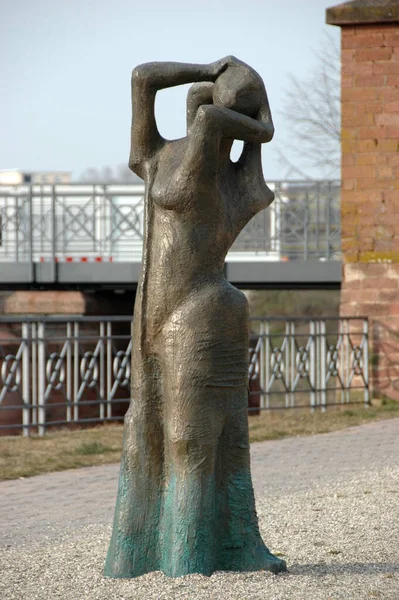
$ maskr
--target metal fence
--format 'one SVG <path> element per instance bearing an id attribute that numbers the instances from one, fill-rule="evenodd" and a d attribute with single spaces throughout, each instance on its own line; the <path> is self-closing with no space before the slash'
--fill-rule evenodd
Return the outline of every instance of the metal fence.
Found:
<path id="1" fill-rule="evenodd" d="M 131 317 L 27 318 L 0 317 L 0 434 L 33 433 L 44 434 L 47 428 L 58 426 L 79 426 L 123 419 L 130 397 Z M 249 366 L 250 393 L 259 409 L 276 409 L 302 407 L 324 410 L 331 405 L 352 402 L 369 402 L 368 371 L 368 321 L 364 318 L 342 319 L 274 319 L 250 319 L 251 332 Z"/>
<path id="2" fill-rule="evenodd" d="M 92 261 L 127 261 L 140 262 L 141 258 L 143 233 L 144 185 L 67 184 L 45 185 L 0 186 L 0 262 Z M 238 260 L 242 254 L 269 260 L 322 259 L 340 259 L 340 230 L 339 181 L 271 181 L 267 184 L 275 193 L 275 200 L 271 207 L 255 216 L 238 237 L 229 254 L 230 258 Z"/>

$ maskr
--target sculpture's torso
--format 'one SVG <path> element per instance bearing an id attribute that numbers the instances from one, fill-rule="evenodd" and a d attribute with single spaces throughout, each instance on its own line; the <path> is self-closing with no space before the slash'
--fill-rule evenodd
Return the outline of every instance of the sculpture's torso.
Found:
<path id="1" fill-rule="evenodd" d="M 224 261 L 229 248 L 245 224 L 262 208 L 270 203 L 270 192 L 262 180 L 253 172 L 251 181 L 239 170 L 226 154 L 217 175 L 199 183 L 194 173 L 184 172 L 183 177 L 179 170 L 187 145 L 187 138 L 172 143 L 163 150 L 156 165 L 148 173 L 145 202 L 145 223 L 142 272 L 137 295 L 135 310 L 135 333 L 149 352 L 162 329 L 175 310 L 187 299 L 187 295 L 203 294 L 207 286 L 214 294 L 214 285 L 222 285 L 230 294 L 244 298 L 242 293 L 228 284 L 223 275 Z"/>

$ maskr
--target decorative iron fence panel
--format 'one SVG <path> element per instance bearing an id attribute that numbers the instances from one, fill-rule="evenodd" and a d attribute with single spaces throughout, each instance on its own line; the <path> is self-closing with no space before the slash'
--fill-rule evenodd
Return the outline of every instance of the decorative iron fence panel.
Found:
<path id="1" fill-rule="evenodd" d="M 28 436 L 31 432 L 43 435 L 48 427 L 80 425 L 122 420 L 130 400 L 131 317 L 35 318 L 0 317 L 0 434 L 22 433 Z M 250 394 L 256 397 L 255 410 L 303 407 L 325 410 L 329 405 L 352 402 L 369 403 L 368 355 L 368 320 L 363 318 L 343 319 L 275 319 L 250 319 L 251 333 L 248 374 Z"/>
<path id="2" fill-rule="evenodd" d="M 58 184 L 54 185 L 0 186 L 0 262 L 33 262 L 90 260 L 137 262 L 141 260 L 144 219 L 144 185 L 98 184 Z M 241 232 L 229 253 L 229 259 L 240 260 L 241 254 L 250 255 L 256 260 L 340 259 L 340 234 L 339 181 L 272 181 L 267 184 L 275 193 L 275 200 L 269 208 L 255 216 Z"/>

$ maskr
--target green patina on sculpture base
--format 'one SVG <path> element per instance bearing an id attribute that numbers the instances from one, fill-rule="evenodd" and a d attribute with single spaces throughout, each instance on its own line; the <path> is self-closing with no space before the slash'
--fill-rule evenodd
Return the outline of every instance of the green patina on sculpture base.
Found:
<path id="1" fill-rule="evenodd" d="M 227 490 L 218 490 L 215 476 L 186 478 L 179 486 L 176 475 L 171 476 L 168 486 L 163 495 L 163 507 L 158 503 L 145 515 L 145 529 L 127 534 L 115 527 L 108 554 L 104 573 L 106 577 L 133 578 L 152 571 L 162 571 L 166 576 L 177 577 L 197 573 L 209 576 L 216 571 L 247 571 L 268 570 L 276 573 L 286 570 L 285 562 L 270 553 L 260 537 L 254 503 L 250 472 L 246 470 L 231 477 Z M 116 513 L 124 512 L 123 504 L 128 498 L 123 482 L 119 489 L 119 497 Z M 126 478 L 121 471 L 121 482 Z M 143 509 L 135 505 L 135 511 Z"/>
<path id="2" fill-rule="evenodd" d="M 145 180 L 143 260 L 134 313 L 131 382 L 132 401 L 125 417 L 124 438 L 118 495 L 113 531 L 105 568 L 106 577 L 136 577 L 157 569 L 174 578 L 192 573 L 211 575 L 215 570 L 236 571 L 268 570 L 275 573 L 286 570 L 285 562 L 270 554 L 259 533 L 250 468 L 247 409 L 248 403 L 248 304 L 244 295 L 224 279 L 225 255 L 246 223 L 274 200 L 262 174 L 261 144 L 271 140 L 274 130 L 264 84 L 256 72 L 232 56 L 206 66 L 177 63 L 148 63 L 133 70 L 132 87 L 133 107 L 131 169 Z M 158 89 L 192 82 L 187 102 L 188 137 L 172 141 L 164 140 L 158 132 L 154 114 L 155 95 Z M 236 164 L 229 159 L 234 138 L 244 141 L 243 153 Z"/>

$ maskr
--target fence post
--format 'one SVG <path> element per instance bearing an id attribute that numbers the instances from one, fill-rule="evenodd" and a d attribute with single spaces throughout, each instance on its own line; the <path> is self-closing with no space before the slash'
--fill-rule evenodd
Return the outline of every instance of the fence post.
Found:
<path id="1" fill-rule="evenodd" d="M 22 393 L 24 406 L 23 411 L 23 436 L 29 436 L 30 432 L 30 417 L 31 409 L 30 386 L 30 348 L 29 325 L 26 321 L 22 325 L 22 341 L 23 345 L 22 364 Z"/>
<path id="2" fill-rule="evenodd" d="M 326 348 L 327 344 L 326 335 L 326 321 L 320 321 L 320 353 L 319 357 L 320 371 L 320 378 L 321 400 L 322 412 L 326 412 L 326 402 L 327 398 L 326 381 L 326 360 L 327 352 Z"/>
<path id="3" fill-rule="evenodd" d="M 105 324 L 102 320 L 100 323 L 100 342 L 101 344 L 100 348 L 99 365 L 100 393 L 101 400 L 100 407 L 100 419 L 104 420 L 105 416 L 105 409 L 104 400 L 107 400 L 105 393 L 105 354 L 104 350 L 105 332 Z"/>
<path id="4" fill-rule="evenodd" d="M 294 381 L 295 381 L 296 356 L 296 348 L 295 339 L 296 331 L 295 322 L 293 321 L 291 322 L 290 335 L 291 358 L 290 371 L 290 406 L 293 407 L 295 406 Z"/>
<path id="5" fill-rule="evenodd" d="M 75 321 L 74 326 L 74 350 L 73 354 L 74 362 L 74 373 L 73 382 L 74 386 L 73 405 L 74 406 L 73 413 L 73 421 L 76 422 L 79 420 L 79 406 L 78 401 L 79 379 L 79 359 L 80 361 L 79 352 L 79 323 Z"/>
<path id="6" fill-rule="evenodd" d="M 363 366 L 364 382 L 365 386 L 364 391 L 364 403 L 367 408 L 370 405 L 369 390 L 369 351 L 368 346 L 369 340 L 368 321 L 367 317 L 363 322 Z"/>
<path id="7" fill-rule="evenodd" d="M 52 255 L 51 259 L 52 269 L 52 280 L 54 284 L 58 278 L 58 271 L 57 273 L 58 266 L 56 262 L 56 237 L 57 233 L 56 229 L 56 198 L 55 185 L 52 185 L 51 192 L 51 213 L 52 217 L 51 232 L 51 249 Z"/>
<path id="8" fill-rule="evenodd" d="M 290 389 L 289 385 L 290 381 L 290 371 L 289 367 L 290 359 L 290 348 L 291 330 L 290 325 L 292 324 L 288 321 L 286 321 L 285 330 L 285 353 L 283 365 L 284 365 L 282 374 L 283 376 L 284 386 L 286 390 L 285 395 L 285 404 L 286 408 L 289 408 L 291 399 L 290 396 Z M 287 387 L 289 388 L 287 391 Z"/>
<path id="9" fill-rule="evenodd" d="M 266 320 L 265 325 L 264 333 L 265 355 L 265 387 L 264 387 L 266 398 L 266 408 L 270 408 L 270 395 L 269 391 L 270 373 L 270 322 Z"/>
<path id="10" fill-rule="evenodd" d="M 310 397 L 310 402 L 311 412 L 313 413 L 315 409 L 316 399 L 315 395 L 316 385 L 316 350 L 315 343 L 316 345 L 315 328 L 315 322 L 311 320 L 309 324 L 311 341 L 310 350 L 310 384 L 311 388 Z"/>
<path id="11" fill-rule="evenodd" d="M 29 244 L 28 253 L 28 258 L 30 265 L 30 278 L 32 283 L 34 282 L 35 278 L 33 250 L 33 203 L 32 184 L 29 185 L 28 200 L 28 209 L 29 213 L 28 228 L 28 246 Z"/>
<path id="12" fill-rule="evenodd" d="M 39 322 L 37 327 L 38 339 L 38 432 L 39 436 L 43 436 L 45 434 L 46 424 L 45 391 L 46 383 L 46 373 L 45 338 L 45 326 L 44 322 Z"/>
<path id="13" fill-rule="evenodd" d="M 66 325 L 67 344 L 66 367 L 66 399 L 68 403 L 66 413 L 66 419 L 69 423 L 72 418 L 71 402 L 72 390 L 72 354 L 71 347 L 72 329 L 72 325 L 69 321 Z"/>

